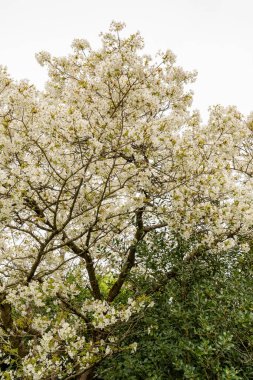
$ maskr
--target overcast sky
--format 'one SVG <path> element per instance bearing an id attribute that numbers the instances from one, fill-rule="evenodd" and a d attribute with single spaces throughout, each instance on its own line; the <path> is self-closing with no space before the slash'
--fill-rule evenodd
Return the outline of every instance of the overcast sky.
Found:
<path id="1" fill-rule="evenodd" d="M 131 33 L 139 30 L 145 40 L 145 52 L 153 54 L 160 49 L 164 50 L 169 48 L 177 55 L 179 64 L 187 70 L 195 69 L 199 72 L 197 81 L 193 88 L 195 94 L 193 108 L 199 108 L 205 120 L 208 106 L 219 103 L 224 105 L 235 104 L 241 112 L 247 114 L 253 110 L 253 0 L 0 0 L 0 64 L 7 66 L 12 76 L 17 79 L 26 78 L 42 89 L 46 78 L 46 71 L 38 65 L 34 57 L 35 53 L 41 50 L 46 50 L 55 55 L 64 55 L 70 53 L 70 44 L 74 38 L 87 38 L 94 48 L 99 46 L 99 32 L 107 30 L 112 20 L 123 21 L 127 24 L 127 31 Z"/>

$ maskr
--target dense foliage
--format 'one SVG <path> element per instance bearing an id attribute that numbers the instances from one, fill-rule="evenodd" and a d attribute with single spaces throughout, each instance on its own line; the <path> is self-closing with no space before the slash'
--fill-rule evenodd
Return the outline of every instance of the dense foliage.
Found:
<path id="1" fill-rule="evenodd" d="M 134 351 L 137 343 L 128 339 L 132 332 L 121 335 L 117 332 L 154 306 L 153 295 L 157 288 L 174 279 L 173 285 L 156 302 L 162 302 L 163 297 L 179 297 L 185 286 L 186 279 L 178 274 L 179 268 L 173 264 L 180 241 L 184 241 L 184 248 L 180 257 L 183 272 L 205 254 L 208 258 L 230 250 L 248 253 L 252 236 L 253 204 L 252 179 L 253 168 L 252 133 L 252 117 L 245 119 L 235 107 L 212 107 L 207 125 L 202 124 L 198 112 L 190 110 L 192 93 L 186 89 L 195 78 L 195 73 L 187 72 L 175 64 L 175 57 L 171 51 L 159 53 L 155 59 L 140 53 L 144 43 L 139 33 L 122 38 L 123 25 L 113 22 L 108 33 L 102 34 L 102 47 L 93 51 L 86 40 L 74 40 L 70 56 L 56 58 L 44 51 L 37 55 L 38 62 L 48 68 L 49 79 L 44 91 L 39 91 L 27 81 L 16 82 L 9 77 L 6 68 L 0 68 L 0 338 L 1 376 L 5 379 L 84 379 L 95 374 L 93 370 L 102 360 L 122 350 Z M 159 252 L 155 262 L 153 238 L 161 230 L 165 235 L 166 249 Z M 206 282 L 196 282 L 188 273 L 192 282 L 191 296 L 188 300 L 194 314 L 198 287 L 207 287 Z M 179 308 L 180 303 L 173 301 L 171 318 L 182 319 Z M 181 372 L 179 355 L 170 361 L 179 360 L 173 370 Z M 185 361 L 186 346 L 189 342 L 184 343 L 181 360 Z M 172 327 L 166 327 L 164 319 L 162 331 L 172 332 Z M 204 302 L 199 294 L 204 319 Z M 197 360 L 190 351 L 188 359 Z M 155 278 L 153 265 L 159 269 Z M 169 261 L 166 252 L 172 252 Z M 157 313 L 155 307 L 150 315 Z M 189 322 L 189 330 L 194 326 Z"/>
<path id="2" fill-rule="evenodd" d="M 107 380 L 136 380 L 213 379 L 221 380 L 253 379 L 253 297 L 252 293 L 253 253 L 243 254 L 239 252 L 231 251 L 218 256 L 208 256 L 204 254 L 197 260 L 185 266 L 180 259 L 180 254 L 173 252 L 173 263 L 177 269 L 177 276 L 163 286 L 157 287 L 152 297 L 155 302 L 154 307 L 145 311 L 141 318 L 133 318 L 125 328 L 131 331 L 127 338 L 129 344 L 133 342 L 138 342 L 137 351 L 133 353 L 124 350 L 113 358 L 105 362 L 100 370 L 101 378 Z M 166 253 L 166 243 L 155 239 L 155 249 L 159 251 L 165 245 L 163 256 L 170 256 L 172 252 Z M 125 330 L 118 332 L 123 335 Z"/>

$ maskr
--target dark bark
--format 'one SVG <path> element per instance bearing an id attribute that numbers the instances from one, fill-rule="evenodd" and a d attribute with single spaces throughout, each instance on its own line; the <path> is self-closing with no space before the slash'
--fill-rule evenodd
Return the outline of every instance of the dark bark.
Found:
<path id="1" fill-rule="evenodd" d="M 129 252 L 125 263 L 116 281 L 113 285 L 109 292 L 107 299 L 108 302 L 111 302 L 118 296 L 123 285 L 132 268 L 135 264 L 135 257 L 137 249 L 138 243 L 144 238 L 145 234 L 143 223 L 143 218 L 144 206 L 136 211 L 136 225 L 135 242 L 129 248 Z"/>

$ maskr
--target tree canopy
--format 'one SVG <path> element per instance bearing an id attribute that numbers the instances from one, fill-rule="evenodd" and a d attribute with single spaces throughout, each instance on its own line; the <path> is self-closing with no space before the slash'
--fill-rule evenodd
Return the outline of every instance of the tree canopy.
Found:
<path id="1" fill-rule="evenodd" d="M 155 278 L 147 255 L 143 254 L 141 247 L 150 245 L 158 231 L 164 234 L 167 246 L 173 253 L 182 238 L 186 247 L 180 261 L 186 266 L 203 254 L 218 255 L 225 251 L 248 252 L 251 243 L 253 210 L 252 173 L 252 117 L 246 119 L 234 106 L 224 107 L 218 105 L 211 108 L 208 124 L 202 124 L 199 112 L 191 110 L 192 93 L 187 89 L 196 76 L 195 72 L 187 72 L 177 65 L 172 51 L 160 52 L 155 59 L 142 53 L 143 40 L 139 33 L 122 38 L 123 24 L 113 22 L 108 32 L 101 36 L 102 47 L 94 51 L 86 40 L 76 39 L 72 45 L 73 52 L 67 57 L 52 57 L 45 51 L 37 55 L 38 62 L 47 67 L 49 78 L 44 91 L 39 91 L 27 81 L 17 82 L 11 79 L 3 66 L 0 71 L 0 249 L 1 326 L 0 337 L 3 379 L 62 379 L 83 378 L 96 363 L 122 349 L 136 350 L 136 343 L 127 344 L 122 348 L 122 337 L 116 334 L 118 326 L 124 325 L 135 315 L 153 306 L 152 293 L 162 284 L 177 276 L 177 269 L 170 260 L 164 266 L 162 250 L 159 257 L 159 278 Z M 142 291 L 137 291 L 131 276 L 139 276 L 144 280 Z"/>

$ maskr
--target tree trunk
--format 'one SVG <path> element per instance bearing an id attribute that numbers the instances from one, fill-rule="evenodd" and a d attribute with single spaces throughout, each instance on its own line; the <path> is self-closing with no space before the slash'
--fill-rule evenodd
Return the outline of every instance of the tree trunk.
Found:
<path id="1" fill-rule="evenodd" d="M 95 367 L 93 367 L 86 370 L 86 371 L 77 378 L 77 380 L 92 380 L 94 379 L 95 371 Z"/>

